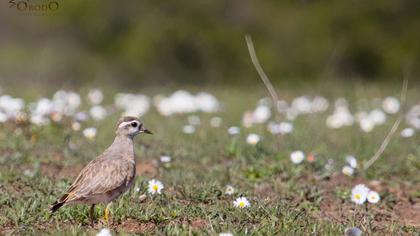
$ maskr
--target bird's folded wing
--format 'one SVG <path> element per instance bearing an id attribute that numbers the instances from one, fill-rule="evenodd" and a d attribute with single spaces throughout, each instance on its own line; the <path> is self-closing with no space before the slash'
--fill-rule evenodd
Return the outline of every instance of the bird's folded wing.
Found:
<path id="1" fill-rule="evenodd" d="M 93 161 L 87 166 L 82 171 L 76 180 L 70 188 L 69 191 L 75 198 L 84 197 L 96 194 L 101 194 L 106 193 L 115 189 L 121 186 L 128 184 L 129 179 L 131 179 L 133 174 L 133 168 L 130 164 L 125 161 L 117 160 L 103 160 L 99 160 Z"/>

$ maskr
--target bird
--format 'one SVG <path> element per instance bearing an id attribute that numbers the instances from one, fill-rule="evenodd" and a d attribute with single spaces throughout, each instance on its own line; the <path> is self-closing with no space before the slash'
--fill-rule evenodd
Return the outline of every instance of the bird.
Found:
<path id="1" fill-rule="evenodd" d="M 145 128 L 142 123 L 138 118 L 130 116 L 125 116 L 120 119 L 117 124 L 116 135 L 114 141 L 103 153 L 94 159 L 84 167 L 64 195 L 63 195 L 51 205 L 50 210 L 53 213 L 65 205 L 78 204 L 91 204 L 90 213 L 91 224 L 93 225 L 94 219 L 94 210 L 96 204 L 105 204 L 106 206 L 104 213 L 104 220 L 109 226 L 109 209 L 112 202 L 125 192 L 130 189 L 134 182 L 136 173 L 136 159 L 133 140 L 135 136 L 141 133 L 152 134 L 152 132 Z"/>

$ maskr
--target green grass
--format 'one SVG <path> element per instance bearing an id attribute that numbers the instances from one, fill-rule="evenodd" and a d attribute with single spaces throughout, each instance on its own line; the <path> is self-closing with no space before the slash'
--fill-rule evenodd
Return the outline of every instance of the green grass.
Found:
<path id="1" fill-rule="evenodd" d="M 262 89 L 251 93 L 239 90 L 210 89 L 223 103 L 223 111 L 215 115 L 223 118 L 223 126 L 219 128 L 209 127 L 210 114 L 198 114 L 202 121 L 195 134 L 189 135 L 182 133 L 182 126 L 187 123 L 187 116 L 162 117 L 153 110 L 143 118 L 146 127 L 155 132 L 153 136 L 142 135 L 135 140 L 137 161 L 146 171 L 138 177 L 132 190 L 113 203 L 111 210 L 112 232 L 121 234 L 200 235 L 216 235 L 221 232 L 231 232 L 237 235 L 342 235 L 347 227 L 358 227 L 368 235 L 395 234 L 418 235 L 420 231 L 418 223 L 408 222 L 419 215 L 410 216 L 404 209 L 420 204 L 419 179 L 420 159 L 419 134 L 408 139 L 395 136 L 381 158 L 366 172 L 361 170 L 352 178 L 342 176 L 341 171 L 346 154 L 355 154 L 360 164 L 369 159 L 377 149 L 396 117 L 389 116 L 386 124 L 376 128 L 370 133 L 362 133 L 357 126 L 334 130 L 326 128 L 325 120 L 332 108 L 327 113 L 300 116 L 294 121 L 295 130 L 292 134 L 278 138 L 267 132 L 265 125 L 241 129 L 241 134 L 234 139 L 227 134 L 227 127 L 240 124 L 241 116 L 246 109 L 253 109 L 258 99 L 265 95 Z M 102 227 L 98 222 L 93 229 L 89 225 L 89 207 L 81 205 L 64 207 L 52 216 L 47 209 L 66 189 L 82 167 L 112 143 L 115 124 L 120 114 L 113 114 L 101 123 L 88 122 L 84 127 L 94 125 L 99 131 L 96 142 L 89 142 L 78 132 L 72 132 L 66 122 L 43 127 L 20 126 L 10 123 L 0 125 L 0 234 L 30 234 L 91 235 L 97 233 Z M 323 95 L 331 100 L 341 96 L 348 98 L 354 111 L 358 99 L 370 99 L 398 94 L 398 88 L 364 88 L 356 87 L 351 92 L 344 86 L 338 86 L 332 91 L 325 88 L 317 92 L 304 89 L 282 93 L 282 97 L 287 100 L 305 93 Z M 350 189 L 357 183 L 364 183 L 378 190 L 382 199 L 378 205 L 367 204 L 359 207 L 349 200 Z M 146 190 L 147 181 L 154 177 L 166 185 L 162 195 L 151 197 L 142 202 L 138 199 Z M 316 162 L 293 165 L 289 159 L 290 152 L 298 149 L 316 154 Z M 233 200 L 240 196 L 246 196 L 252 204 L 250 208 L 238 209 L 233 207 Z M 253 132 L 263 135 L 259 145 L 251 146 L 245 143 L 246 135 Z M 163 154 L 169 154 L 173 160 L 168 167 L 159 163 L 159 157 Z M 328 159 L 335 159 L 334 170 L 329 173 L 323 167 Z M 224 189 L 227 184 L 233 185 L 237 192 L 232 196 L 224 195 Z M 409 105 L 419 101 L 419 95 L 411 90 L 408 97 Z M 99 220 L 102 216 L 104 206 L 98 206 L 95 212 Z M 133 191 L 137 186 L 141 192 Z"/>

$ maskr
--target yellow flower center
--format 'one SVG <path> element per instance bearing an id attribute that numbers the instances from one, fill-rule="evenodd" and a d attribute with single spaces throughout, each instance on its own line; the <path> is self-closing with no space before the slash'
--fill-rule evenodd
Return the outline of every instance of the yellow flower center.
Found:
<path id="1" fill-rule="evenodd" d="M 245 205 L 245 203 L 244 202 L 240 202 L 239 205 L 242 209 Z"/>
<path id="2" fill-rule="evenodd" d="M 371 200 L 375 200 L 377 198 L 375 196 L 371 196 Z"/>
<path id="3" fill-rule="evenodd" d="M 360 200 L 361 199 L 361 195 L 359 194 L 355 194 L 355 199 Z"/>
<path id="4" fill-rule="evenodd" d="M 157 185 L 153 185 L 153 189 L 154 191 L 158 191 L 158 186 Z"/>

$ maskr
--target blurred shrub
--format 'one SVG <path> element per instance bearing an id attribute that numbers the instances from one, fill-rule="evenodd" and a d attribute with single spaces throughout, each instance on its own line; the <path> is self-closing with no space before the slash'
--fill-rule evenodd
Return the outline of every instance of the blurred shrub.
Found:
<path id="1" fill-rule="evenodd" d="M 248 79 L 255 80 L 256 74 L 250 62 L 244 39 L 245 33 L 250 33 L 253 37 L 257 52 L 264 67 L 272 79 L 297 78 L 310 79 L 327 76 L 342 77 L 353 76 L 367 79 L 400 77 L 402 68 L 409 62 L 419 62 L 420 56 L 420 13 L 420 3 L 416 1 L 321 1 L 311 0 L 289 1 L 266 1 L 244 0 L 219 1 L 211 0 L 198 1 L 172 0 L 160 2 L 148 0 L 126 2 L 73 0 L 62 2 L 60 12 L 55 15 L 37 19 L 30 25 L 49 35 L 58 34 L 65 42 L 59 44 L 60 56 L 67 55 L 62 61 L 60 69 L 50 70 L 47 77 L 59 77 L 82 82 L 89 78 L 118 77 L 121 83 L 141 80 L 145 82 L 164 82 L 177 81 L 197 83 L 227 82 L 238 83 Z M 11 70 L 10 60 L 7 65 L 0 63 L 0 69 Z M 15 20 L 27 23 L 28 18 L 21 17 Z M 17 40 L 25 33 L 15 34 Z"/>

